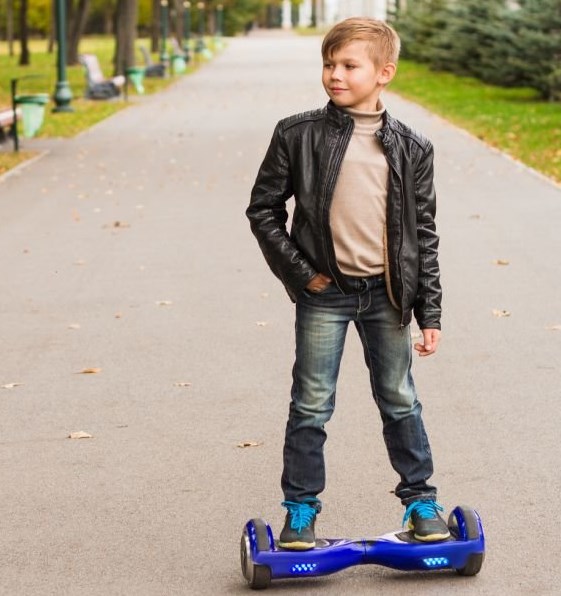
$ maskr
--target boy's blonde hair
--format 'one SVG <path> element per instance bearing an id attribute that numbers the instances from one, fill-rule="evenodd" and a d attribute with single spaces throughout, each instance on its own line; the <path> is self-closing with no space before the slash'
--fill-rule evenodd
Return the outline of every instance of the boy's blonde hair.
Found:
<path id="1" fill-rule="evenodd" d="M 366 41 L 371 59 L 378 68 L 389 62 L 397 64 L 400 50 L 400 39 L 395 30 L 384 22 L 376 19 L 365 17 L 352 17 L 344 20 L 335 25 L 326 35 L 322 44 L 322 56 L 324 60 L 331 58 L 333 54 L 351 41 Z"/>

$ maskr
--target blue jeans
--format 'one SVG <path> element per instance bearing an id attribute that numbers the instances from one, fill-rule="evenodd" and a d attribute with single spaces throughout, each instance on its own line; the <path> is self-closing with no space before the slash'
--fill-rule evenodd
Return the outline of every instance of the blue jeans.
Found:
<path id="1" fill-rule="evenodd" d="M 346 296 L 333 284 L 317 295 L 305 290 L 296 303 L 296 356 L 293 372 L 292 398 L 285 437 L 282 487 L 286 501 L 297 501 L 316 496 L 325 489 L 325 468 L 323 450 L 326 437 L 324 426 L 332 416 L 335 404 L 336 386 L 348 324 L 354 322 L 363 346 L 365 359 L 370 375 L 372 392 L 383 422 L 383 434 L 391 464 L 401 479 L 394 492 L 405 505 L 417 499 L 436 499 L 436 488 L 426 484 L 433 471 L 431 451 L 421 416 L 421 405 L 417 397 L 411 372 L 412 356 L 411 340 L 409 327 L 400 328 L 400 314 L 389 302 L 383 275 L 369 278 L 350 278 L 357 292 Z"/>

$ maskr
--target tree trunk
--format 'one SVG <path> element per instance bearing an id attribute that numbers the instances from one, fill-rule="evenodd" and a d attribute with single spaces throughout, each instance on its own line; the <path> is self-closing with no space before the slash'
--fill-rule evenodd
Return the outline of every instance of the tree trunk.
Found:
<path id="1" fill-rule="evenodd" d="M 47 50 L 49 54 L 54 53 L 55 40 L 56 34 L 56 9 L 55 4 L 56 0 L 52 0 L 50 4 L 51 15 L 49 28 L 48 35 L 48 45 Z"/>
<path id="2" fill-rule="evenodd" d="M 6 37 L 8 45 L 8 50 L 9 56 L 14 56 L 14 0 L 7 0 L 6 5 Z"/>
<path id="3" fill-rule="evenodd" d="M 30 63 L 30 55 L 28 43 L 28 21 L 27 17 L 28 11 L 28 0 L 20 0 L 19 20 L 20 36 L 21 51 L 19 63 L 20 66 L 28 66 Z"/>
<path id="4" fill-rule="evenodd" d="M 124 74 L 127 68 L 135 65 L 135 43 L 137 27 L 137 19 L 138 7 L 137 0 L 118 0 L 115 23 L 116 45 L 114 60 L 114 75 Z"/>
<path id="5" fill-rule="evenodd" d="M 89 8 L 90 0 L 79 0 L 77 8 L 74 12 L 72 21 L 69 22 L 69 33 L 67 51 L 67 64 L 73 65 L 78 63 L 78 55 L 79 43 L 85 28 Z"/>
<path id="6" fill-rule="evenodd" d="M 154 53 L 159 52 L 160 21 L 160 0 L 152 0 L 152 12 L 151 35 L 151 52 Z"/>

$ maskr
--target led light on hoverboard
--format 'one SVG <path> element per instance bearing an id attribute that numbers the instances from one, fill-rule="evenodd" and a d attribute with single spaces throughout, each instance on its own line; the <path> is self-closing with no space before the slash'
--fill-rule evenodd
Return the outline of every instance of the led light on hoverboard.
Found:
<path id="1" fill-rule="evenodd" d="M 308 573 L 312 572 L 316 569 L 317 565 L 316 563 L 303 563 L 299 564 L 296 564 L 291 567 L 291 573 L 295 574 Z"/>
<path id="2" fill-rule="evenodd" d="M 444 567 L 449 565 L 449 560 L 445 557 L 432 557 L 428 558 L 423 558 L 423 562 L 427 567 L 431 568 L 440 567 Z"/>

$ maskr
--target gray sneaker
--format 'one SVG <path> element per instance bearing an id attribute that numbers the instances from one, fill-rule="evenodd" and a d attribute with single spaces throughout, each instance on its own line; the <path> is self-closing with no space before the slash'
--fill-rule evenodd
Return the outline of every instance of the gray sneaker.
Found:
<path id="1" fill-rule="evenodd" d="M 415 539 L 425 542 L 442 541 L 450 538 L 450 532 L 446 523 L 439 514 L 445 509 L 434 501 L 419 500 L 411 503 L 407 506 L 403 520 L 403 526 L 407 522 L 410 530 L 413 530 Z"/>
<path id="2" fill-rule="evenodd" d="M 318 510 L 314 505 L 319 502 L 315 499 L 309 499 L 300 503 L 289 501 L 283 501 L 282 504 L 288 511 L 286 515 L 284 526 L 279 538 L 278 545 L 282 548 L 293 550 L 308 550 L 314 548 L 316 544 L 314 528 L 315 524 L 315 520 Z"/>

